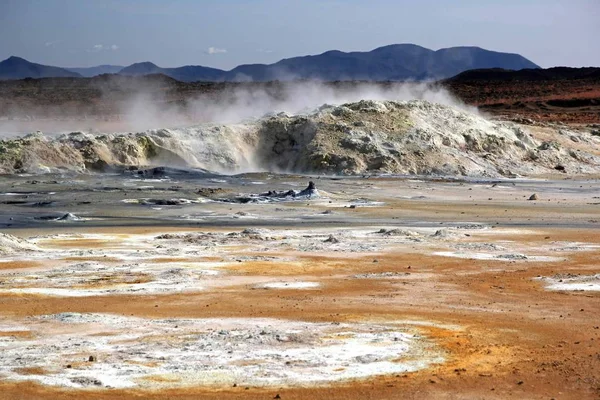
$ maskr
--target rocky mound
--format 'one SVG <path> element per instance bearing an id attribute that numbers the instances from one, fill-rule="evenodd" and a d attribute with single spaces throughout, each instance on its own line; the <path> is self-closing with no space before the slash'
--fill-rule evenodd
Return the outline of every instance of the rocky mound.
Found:
<path id="1" fill-rule="evenodd" d="M 18 253 L 25 251 L 29 251 L 36 250 L 36 246 L 24 239 L 8 234 L 0 233 L 0 255 L 6 255 Z"/>
<path id="2" fill-rule="evenodd" d="M 51 139 L 39 134 L 0 142 L 0 172 L 46 172 L 58 169 L 101 171 L 116 166 L 166 165 L 199 168 L 223 172 L 267 171 L 339 174 L 381 173 L 486 177 L 541 174 L 559 171 L 579 174 L 600 173 L 600 139 L 591 132 L 575 132 L 548 128 L 541 136 L 534 128 L 508 122 L 493 122 L 473 113 L 424 101 L 415 100 L 406 102 L 384 101 L 363 101 L 336 106 L 324 106 L 310 114 L 293 116 L 282 113 L 241 125 L 202 125 L 181 129 L 165 129 L 133 134 L 101 135 L 74 133 Z"/>
<path id="3" fill-rule="evenodd" d="M 553 133 L 571 136 L 571 142 L 585 141 L 591 153 L 567 147 L 568 142 L 537 140 L 528 128 L 514 123 L 490 121 L 480 116 L 453 108 L 424 101 L 394 102 L 361 101 L 336 107 L 324 107 L 316 113 L 306 116 L 289 116 L 281 115 L 262 121 L 259 132 L 260 145 L 258 151 L 261 168 L 271 170 L 314 172 L 336 174 L 384 173 L 434 175 L 483 176 L 487 177 L 540 174 L 554 172 L 558 168 L 573 173 L 590 173 L 600 171 L 600 140 L 595 139 L 589 131 L 583 134 L 562 132 Z"/>

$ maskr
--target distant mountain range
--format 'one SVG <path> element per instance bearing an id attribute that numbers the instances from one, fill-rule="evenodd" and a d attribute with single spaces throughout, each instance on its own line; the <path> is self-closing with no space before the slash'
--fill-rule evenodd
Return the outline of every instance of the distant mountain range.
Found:
<path id="1" fill-rule="evenodd" d="M 101 74 L 110 73 L 133 76 L 153 74 L 163 74 L 183 82 L 204 81 L 262 81 L 304 79 L 311 79 L 329 81 L 353 80 L 390 81 L 440 79 L 451 77 L 465 71 L 474 69 L 497 68 L 512 70 L 540 67 L 518 54 L 496 52 L 474 47 L 454 47 L 435 51 L 411 44 L 397 44 L 378 48 L 369 52 L 343 52 L 335 50 L 312 56 L 304 56 L 285 59 L 273 64 L 256 64 L 242 65 L 228 71 L 201 66 L 185 66 L 174 68 L 162 68 L 150 62 L 137 63 L 126 67 L 106 65 L 87 68 L 60 68 L 31 63 L 21 58 L 13 57 L 0 62 L 0 79 L 12 79 L 54 77 L 89 77 Z"/>
<path id="2" fill-rule="evenodd" d="M 120 72 L 125 66 L 107 65 L 101 65 L 99 66 L 83 68 L 63 68 L 68 71 L 76 73 L 84 77 L 92 77 L 104 74 L 116 74 Z"/>

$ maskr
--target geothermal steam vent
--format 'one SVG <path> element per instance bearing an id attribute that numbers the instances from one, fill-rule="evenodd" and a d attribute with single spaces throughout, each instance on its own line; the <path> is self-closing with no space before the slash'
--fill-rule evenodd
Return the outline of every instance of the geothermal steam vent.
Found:
<path id="1" fill-rule="evenodd" d="M 336 106 L 326 106 L 306 115 L 290 116 L 283 113 L 245 124 L 225 125 L 206 124 L 188 128 L 153 130 L 141 133 L 118 135 L 95 135 L 74 132 L 52 140 L 39 134 L 4 142 L 0 156 L 0 172 L 48 172 L 62 169 L 104 171 L 125 166 L 160 165 L 201 168 L 217 172 L 272 171 L 338 174 L 385 173 L 437 175 L 485 176 L 490 177 L 539 174 L 555 171 L 556 165 L 577 173 L 600 172 L 600 157 L 580 150 L 574 150 L 535 140 L 522 126 L 507 122 L 493 122 L 471 113 L 450 107 L 419 100 L 405 102 L 385 101 L 363 101 Z"/>

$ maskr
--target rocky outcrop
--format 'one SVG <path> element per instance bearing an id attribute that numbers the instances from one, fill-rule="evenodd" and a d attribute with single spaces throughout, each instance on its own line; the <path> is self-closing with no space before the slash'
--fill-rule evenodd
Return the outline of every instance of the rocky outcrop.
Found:
<path id="1" fill-rule="evenodd" d="M 190 167 L 226 173 L 257 171 L 293 172 L 328 174 L 350 174 L 379 173 L 487 177 L 546 174 L 559 171 L 571 174 L 600 173 L 600 139 L 589 132 L 527 126 L 511 122 L 491 121 L 475 113 L 424 101 L 415 100 L 406 102 L 384 101 L 363 101 L 336 106 L 324 106 L 310 114 L 292 116 L 282 113 L 244 124 L 232 125 L 201 125 L 187 128 L 154 130 L 140 133 L 96 135 L 77 132 L 50 139 L 39 133 L 17 139 L 0 141 L 0 173 L 29 172 L 50 172 L 63 169 L 101 172 L 115 167 L 159 165 L 174 167 Z"/>
<path id="2" fill-rule="evenodd" d="M 26 240 L 9 234 L 0 233 L 0 255 L 7 255 L 24 252 L 25 251 L 34 251 L 38 248 L 33 244 Z"/>

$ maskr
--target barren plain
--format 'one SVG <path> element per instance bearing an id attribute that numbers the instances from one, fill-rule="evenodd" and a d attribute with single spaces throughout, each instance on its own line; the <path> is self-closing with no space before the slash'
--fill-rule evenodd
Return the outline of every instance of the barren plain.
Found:
<path id="1" fill-rule="evenodd" d="M 279 198 L 246 196 L 268 190 L 304 189 L 307 176 L 256 174 L 215 178 L 190 177 L 173 171 L 160 179 L 124 176 L 32 177 L 15 177 L 2 180 L 2 260 L 0 264 L 1 398 L 285 398 L 598 398 L 600 386 L 600 283 L 599 188 L 595 180 L 498 179 L 491 180 L 390 177 L 368 178 L 312 177 L 318 191 L 305 196 Z"/>

